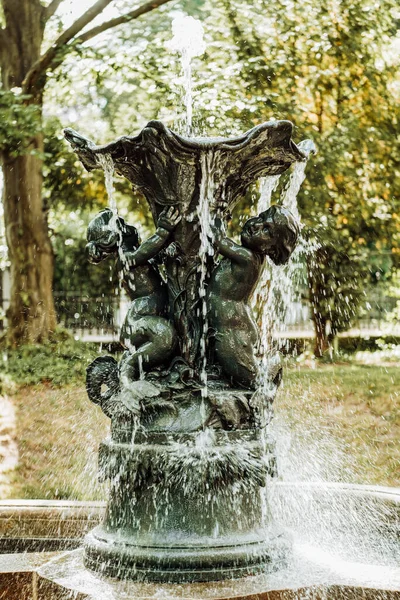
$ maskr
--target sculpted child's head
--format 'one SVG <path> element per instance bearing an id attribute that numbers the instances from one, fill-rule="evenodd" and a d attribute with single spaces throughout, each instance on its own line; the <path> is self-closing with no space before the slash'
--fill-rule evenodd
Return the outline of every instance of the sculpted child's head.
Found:
<path id="1" fill-rule="evenodd" d="M 99 263 L 108 256 L 116 253 L 118 249 L 118 243 L 121 236 L 129 245 L 132 250 L 140 244 L 139 236 L 136 228 L 125 223 L 124 219 L 117 217 L 117 226 L 115 229 L 110 222 L 113 216 L 113 212 L 108 208 L 103 210 L 90 221 L 87 230 L 87 240 L 86 251 L 90 262 L 95 263 Z"/>
<path id="2" fill-rule="evenodd" d="M 242 245 L 256 252 L 270 257 L 273 262 L 277 265 L 285 264 L 289 259 L 296 245 L 300 229 L 298 222 L 289 210 L 277 205 L 272 205 L 269 209 L 261 213 L 256 217 L 249 219 L 244 226 L 241 235 Z"/>

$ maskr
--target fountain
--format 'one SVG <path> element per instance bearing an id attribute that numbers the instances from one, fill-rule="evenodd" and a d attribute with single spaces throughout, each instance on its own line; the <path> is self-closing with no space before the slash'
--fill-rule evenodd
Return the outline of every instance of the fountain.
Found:
<path id="1" fill-rule="evenodd" d="M 125 175 L 147 198 L 157 227 L 153 236 L 141 243 L 136 228 L 120 217 L 113 201 L 88 224 L 88 259 L 94 264 L 115 255 L 131 302 L 120 336 L 126 350 L 118 364 L 112 356 L 100 356 L 87 368 L 87 395 L 111 420 L 111 437 L 101 444 L 99 455 L 100 476 L 111 483 L 108 504 L 37 502 L 0 505 L 0 524 L 4 552 L 16 552 L 0 564 L 0 594 L 4 589 L 7 598 L 50 600 L 206 599 L 287 600 L 400 600 L 399 542 L 400 492 L 394 489 L 341 484 L 293 483 L 278 480 L 275 445 L 270 431 L 273 403 L 282 377 L 279 356 L 268 351 L 259 368 L 253 348 L 258 342 L 249 305 L 266 257 L 277 265 L 286 263 L 295 247 L 299 231 L 298 220 L 286 207 L 271 205 L 268 198 L 278 176 L 294 163 L 296 184 L 312 145 L 291 142 L 292 124 L 286 121 L 265 123 L 237 139 L 189 139 L 176 134 L 154 120 L 137 137 L 125 137 L 101 148 L 71 129 L 64 133 L 87 169 L 104 168 L 110 195 L 112 170 Z M 244 224 L 241 245 L 226 237 L 223 223 L 239 197 L 257 177 L 270 177 L 260 214 Z"/>
<path id="2" fill-rule="evenodd" d="M 359 599 L 400 600 L 399 546 L 400 492 L 385 488 L 332 484 L 296 484 L 279 481 L 275 443 L 271 430 L 274 400 L 283 376 L 280 357 L 269 342 L 271 325 L 275 318 L 273 293 L 293 252 L 299 252 L 300 223 L 295 199 L 304 176 L 306 160 L 316 150 L 309 140 L 296 145 L 291 139 L 293 126 L 289 121 L 273 121 L 259 125 L 236 139 L 192 138 L 192 95 L 190 58 L 202 52 L 201 42 L 187 50 L 178 38 L 188 21 L 176 23 L 174 48 L 180 52 L 185 81 L 186 137 L 177 134 L 158 121 L 151 121 L 136 137 L 125 137 L 101 147 L 75 131 L 66 128 L 65 136 L 87 170 L 104 169 L 110 205 L 89 223 L 87 254 L 93 264 L 115 256 L 123 285 L 131 301 L 119 338 L 125 350 L 119 362 L 112 356 L 99 356 L 87 369 L 87 396 L 111 419 L 111 435 L 99 446 L 99 476 L 110 485 L 107 505 L 91 503 L 37 503 L 0 506 L 0 529 L 5 552 L 23 551 L 0 565 L 0 596 L 9 598 L 114 600 L 143 599 L 351 600 Z M 142 243 L 136 227 L 120 217 L 113 195 L 113 173 L 126 177 L 147 200 L 155 225 L 155 233 Z M 258 178 L 265 178 L 256 214 L 244 224 L 239 245 L 226 237 L 226 221 L 238 201 Z M 257 292 L 258 301 L 269 286 L 268 309 L 262 316 L 260 337 L 249 305 Z M 280 205 L 271 204 L 271 196 L 280 178 L 293 164 L 292 174 Z M 274 270 L 268 284 L 262 271 L 267 260 Z M 283 279 L 290 303 L 290 272 L 288 268 Z M 83 548 L 78 547 L 84 534 Z"/>
<path id="3" fill-rule="evenodd" d="M 157 121 L 151 121 L 137 137 L 125 137 L 100 148 L 76 132 L 67 129 L 64 134 L 87 169 L 103 167 L 107 156 L 118 174 L 123 175 L 146 197 L 156 225 L 155 234 L 141 244 L 136 230 L 111 210 L 104 210 L 88 225 L 88 257 L 94 264 L 112 255 L 118 256 L 124 285 L 132 301 L 121 331 L 121 342 L 126 350 L 118 365 L 113 357 L 101 356 L 88 367 L 87 386 L 89 397 L 111 418 L 111 438 L 101 444 L 99 460 L 101 477 L 110 481 L 110 495 L 104 522 L 85 538 L 85 566 L 112 577 L 150 581 L 212 581 L 278 569 L 286 561 L 291 542 L 274 522 L 263 498 L 268 476 L 275 475 L 275 456 L 266 431 L 272 413 L 271 406 L 280 381 L 279 359 L 271 355 L 271 368 L 263 385 L 254 351 L 258 334 L 248 305 L 267 256 L 276 264 L 286 264 L 295 247 L 299 230 L 297 219 L 285 208 L 272 206 L 244 224 L 241 246 L 226 237 L 224 220 L 249 186 L 260 176 L 280 175 L 295 161 L 305 161 L 308 155 L 291 140 L 292 124 L 287 121 L 270 122 L 256 127 L 237 139 L 192 139 L 179 136 Z"/>

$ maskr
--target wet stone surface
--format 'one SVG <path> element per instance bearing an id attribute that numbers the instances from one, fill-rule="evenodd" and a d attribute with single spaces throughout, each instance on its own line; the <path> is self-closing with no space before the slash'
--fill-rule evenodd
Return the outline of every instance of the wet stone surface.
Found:
<path id="1" fill-rule="evenodd" d="M 98 600 L 156 600 L 245 598 L 249 600 L 302 600 L 351 599 L 400 600 L 400 565 L 398 528 L 400 504 L 400 489 L 332 484 L 276 484 L 272 491 L 274 498 L 275 519 L 278 524 L 287 523 L 293 538 L 293 551 L 281 570 L 252 577 L 217 582 L 174 584 L 123 582 L 104 577 L 83 567 L 83 548 L 73 551 L 12 554 L 0 556 L 0 598 L 24 600 L 55 600 L 91 598 Z M 49 531 L 54 531 L 63 515 L 76 522 L 75 530 L 78 544 L 93 519 L 99 519 L 105 507 L 99 503 L 37 501 L 19 501 L 0 504 L 0 518 L 13 516 L 15 523 L 21 522 L 20 540 L 27 529 L 23 525 L 24 520 L 31 521 L 36 516 L 49 525 Z M 31 541 L 27 538 L 27 550 Z"/>

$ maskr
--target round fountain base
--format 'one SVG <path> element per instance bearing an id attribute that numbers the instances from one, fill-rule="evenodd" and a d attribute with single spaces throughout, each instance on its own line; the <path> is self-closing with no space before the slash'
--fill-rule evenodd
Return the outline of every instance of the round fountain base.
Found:
<path id="1" fill-rule="evenodd" d="M 84 567 L 83 548 L 65 552 L 36 552 L 38 538 L 41 547 L 53 550 L 55 541 L 79 544 L 83 534 L 100 522 L 105 507 L 104 503 L 53 501 L 0 501 L 0 533 L 2 540 L 2 553 L 0 557 L 0 597 L 9 600 L 110 600 L 147 600 L 161 597 L 166 600 L 297 600 L 400 600 L 400 529 L 400 489 L 344 484 L 296 483 L 275 483 L 269 489 L 276 522 L 289 528 L 293 539 L 293 549 L 287 559 L 287 565 L 276 571 L 242 578 L 200 583 L 157 583 L 119 580 L 105 577 Z"/>
<path id="2" fill-rule="evenodd" d="M 166 582 L 173 583 L 217 581 L 276 571 L 286 566 L 291 547 L 290 538 L 277 529 L 264 532 L 263 538 L 250 540 L 248 536 L 241 536 L 248 540 L 241 543 L 240 536 L 230 543 L 211 539 L 207 545 L 201 545 L 197 542 L 175 545 L 140 546 L 136 544 L 118 540 L 117 536 L 108 533 L 100 526 L 86 536 L 84 563 L 86 567 L 105 576 L 147 582 Z"/>
<path id="3" fill-rule="evenodd" d="M 197 582 L 236 578 L 282 568 L 290 551 L 290 538 L 274 523 L 266 498 L 267 475 L 270 469 L 269 453 L 265 453 L 265 439 L 258 430 L 193 432 L 183 434 L 160 431 L 139 432 L 135 437 L 135 444 L 128 443 L 125 430 L 117 429 L 114 422 L 113 438 L 101 443 L 99 459 L 101 476 L 111 482 L 108 505 L 103 523 L 85 537 L 85 566 L 106 576 L 139 581 L 170 582 Z"/>

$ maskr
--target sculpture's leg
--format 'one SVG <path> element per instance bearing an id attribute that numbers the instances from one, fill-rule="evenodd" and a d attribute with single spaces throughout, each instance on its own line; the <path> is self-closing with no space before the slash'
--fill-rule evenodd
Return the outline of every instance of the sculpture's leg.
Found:
<path id="1" fill-rule="evenodd" d="M 123 385 L 139 378 L 141 369 L 145 371 L 169 361 L 172 357 L 177 344 L 177 339 L 174 327 L 167 319 L 155 316 L 148 316 L 132 319 L 128 313 L 127 317 L 121 330 L 121 342 L 129 351 L 129 353 L 122 362 L 120 369 L 120 378 Z"/>
<path id="2" fill-rule="evenodd" d="M 233 329 L 225 333 L 218 333 L 215 337 L 215 352 L 217 360 L 221 365 L 226 376 L 232 378 L 234 382 L 251 389 L 256 387 L 258 375 L 258 364 L 255 356 L 252 337 L 247 330 Z"/>

